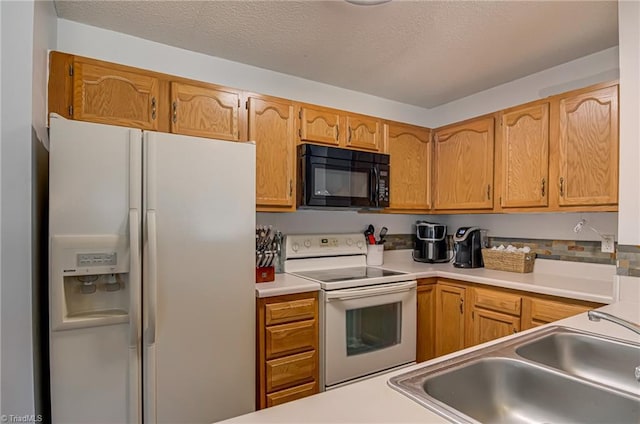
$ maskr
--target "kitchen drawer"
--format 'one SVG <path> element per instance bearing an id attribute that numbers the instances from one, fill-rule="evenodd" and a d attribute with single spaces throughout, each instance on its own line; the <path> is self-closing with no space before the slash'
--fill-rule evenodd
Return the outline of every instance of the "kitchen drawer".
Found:
<path id="1" fill-rule="evenodd" d="M 314 349 L 316 348 L 317 332 L 317 324 L 314 319 L 290 323 L 267 327 L 265 340 L 266 356 L 267 360 L 283 356 Z"/>
<path id="2" fill-rule="evenodd" d="M 499 312 L 501 312 L 517 316 L 520 316 L 521 310 L 522 297 L 518 295 L 499 291 L 479 288 L 474 288 L 474 306 Z"/>
<path id="3" fill-rule="evenodd" d="M 572 316 L 585 312 L 594 308 L 590 306 L 543 299 L 529 298 L 528 301 L 528 316 L 530 313 L 530 318 L 534 325 L 540 325 L 552 322 Z"/>
<path id="4" fill-rule="evenodd" d="M 295 300 L 270 304 L 267 304 L 265 308 L 265 324 L 268 325 L 279 324 L 315 318 L 315 298 L 308 298 L 306 299 Z"/>
<path id="5" fill-rule="evenodd" d="M 308 383 L 275 392 L 267 395 L 267 407 L 274 406 L 305 397 L 318 393 L 318 385 L 316 381 Z"/>
<path id="6" fill-rule="evenodd" d="M 266 389 L 268 393 L 313 381 L 317 375 L 316 368 L 317 361 L 316 356 L 317 354 L 315 350 L 272 360 L 266 362 Z"/>

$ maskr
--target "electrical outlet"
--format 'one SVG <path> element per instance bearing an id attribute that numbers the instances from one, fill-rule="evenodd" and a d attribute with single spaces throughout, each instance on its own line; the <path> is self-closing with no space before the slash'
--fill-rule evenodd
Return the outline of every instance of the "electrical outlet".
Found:
<path id="1" fill-rule="evenodd" d="M 614 235 L 608 234 L 602 234 L 601 251 L 607 253 L 614 253 L 615 249 Z"/>

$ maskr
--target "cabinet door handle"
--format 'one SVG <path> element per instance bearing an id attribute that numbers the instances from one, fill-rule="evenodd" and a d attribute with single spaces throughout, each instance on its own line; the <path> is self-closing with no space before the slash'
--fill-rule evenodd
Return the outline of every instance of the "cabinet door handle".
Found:
<path id="1" fill-rule="evenodd" d="M 546 184 L 546 180 L 544 177 L 541 182 L 541 194 L 543 198 L 545 195 Z"/>
<path id="2" fill-rule="evenodd" d="M 464 300 L 462 299 L 461 298 L 459 306 L 460 312 L 460 314 L 463 314 L 463 304 Z"/>
<path id="3" fill-rule="evenodd" d="M 151 116 L 152 120 L 155 120 L 156 118 L 157 103 L 155 97 L 152 97 L 151 102 Z"/>
<path id="4" fill-rule="evenodd" d="M 348 142 L 350 145 L 352 136 L 352 131 L 351 127 L 348 127 Z"/>
<path id="5" fill-rule="evenodd" d="M 490 183 L 487 187 L 487 199 L 490 200 L 491 200 L 491 187 Z"/>
<path id="6" fill-rule="evenodd" d="M 177 103 L 175 100 L 172 104 L 173 115 L 172 117 L 173 123 L 176 123 L 177 121 Z"/>
<path id="7" fill-rule="evenodd" d="M 336 127 L 336 141 L 339 141 L 339 127 Z"/>
<path id="8" fill-rule="evenodd" d="M 562 177 L 560 177 L 560 196 L 563 197 L 564 197 L 564 178 Z"/>
<path id="9" fill-rule="evenodd" d="M 292 194 L 293 187 L 292 184 L 292 179 L 290 179 L 289 184 L 289 195 L 291 198 Z"/>

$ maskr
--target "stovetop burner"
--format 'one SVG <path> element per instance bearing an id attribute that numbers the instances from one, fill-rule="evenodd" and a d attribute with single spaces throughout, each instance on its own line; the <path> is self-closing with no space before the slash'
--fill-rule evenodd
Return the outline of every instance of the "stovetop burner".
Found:
<path id="1" fill-rule="evenodd" d="M 326 283 L 376 278 L 406 274 L 402 272 L 394 271 L 385 269 L 372 267 L 352 267 L 348 268 L 328 269 L 298 272 L 297 275 Z"/>

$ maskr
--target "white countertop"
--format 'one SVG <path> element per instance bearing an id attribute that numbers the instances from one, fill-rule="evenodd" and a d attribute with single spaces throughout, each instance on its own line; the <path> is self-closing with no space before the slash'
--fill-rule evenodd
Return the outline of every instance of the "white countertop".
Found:
<path id="1" fill-rule="evenodd" d="M 422 367 L 426 365 L 447 360 L 465 353 L 505 340 L 503 338 L 498 340 L 464 350 L 429 361 L 330 391 L 274 407 L 230 419 L 223 422 L 228 423 L 424 423 L 436 423 L 449 422 L 389 387 L 386 382 L 391 376 Z M 584 313 L 549 325 L 560 325 L 640 343 L 640 337 L 628 330 L 608 322 L 591 322 Z M 599 309 L 634 322 L 640 322 L 640 303 L 619 302 Z M 531 329 L 509 337 L 515 338 L 537 329 Z"/>
<path id="2" fill-rule="evenodd" d="M 307 292 L 320 290 L 320 284 L 306 279 L 289 274 L 284 273 L 282 274 L 275 274 L 275 280 L 272 282 L 256 283 L 256 297 L 261 298 L 281 295 Z"/>
<path id="3" fill-rule="evenodd" d="M 615 301 L 615 288 L 614 284 L 615 266 L 537 259 L 532 273 L 519 273 L 491 270 L 483 268 L 469 269 L 454 268 L 451 263 L 439 264 L 418 263 L 411 259 L 411 250 L 399 250 L 397 251 L 385 251 L 383 268 L 408 273 L 407 278 L 418 278 L 442 277 L 531 292 L 609 304 Z M 268 283 L 256 283 L 256 297 L 264 297 L 321 290 L 318 283 L 288 274 L 276 274 L 275 282 Z"/>

